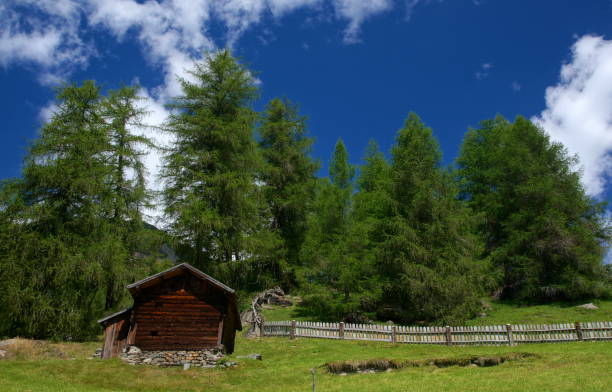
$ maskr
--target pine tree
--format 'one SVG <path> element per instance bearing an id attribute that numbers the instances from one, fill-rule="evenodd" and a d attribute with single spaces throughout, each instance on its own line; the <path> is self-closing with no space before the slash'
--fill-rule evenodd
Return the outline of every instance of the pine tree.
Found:
<path id="1" fill-rule="evenodd" d="M 275 99 L 269 103 L 263 118 L 262 124 L 259 129 L 260 139 L 259 144 L 265 164 L 261 176 L 267 203 L 270 207 L 272 220 L 271 226 L 272 230 L 277 231 L 283 240 L 287 259 L 291 263 L 295 265 L 298 259 L 299 251 L 304 240 L 306 229 L 306 217 L 308 209 L 312 201 L 314 191 L 315 175 L 318 166 L 309 155 L 313 140 L 307 136 L 305 118 L 298 115 L 297 107 L 289 102 Z"/>
<path id="2" fill-rule="evenodd" d="M 518 117 L 513 124 L 501 117 L 483 122 L 479 129 L 470 130 L 466 136 L 459 159 L 463 195 L 473 208 L 484 216 L 481 232 L 486 241 L 486 251 L 503 275 L 502 287 L 504 296 L 525 299 L 571 299 L 605 295 L 610 292 L 604 281 L 603 258 L 610 239 L 610 231 L 603 218 L 603 205 L 596 203 L 586 195 L 580 183 L 580 173 L 574 170 L 577 159 L 569 155 L 561 144 L 552 142 L 544 131 L 523 117 Z"/>
<path id="3" fill-rule="evenodd" d="M 486 262 L 479 262 L 480 244 L 478 238 L 473 232 L 474 220 L 469 211 L 462 206 L 456 198 L 457 190 L 453 183 L 451 175 L 440 167 L 441 156 L 438 145 L 432 134 L 432 130 L 424 125 L 415 113 L 410 113 L 404 126 L 398 133 L 392 155 L 390 196 L 392 200 L 391 215 L 381 220 L 377 231 L 382 233 L 375 258 L 382 281 L 381 316 L 406 321 L 427 320 L 441 322 L 460 322 L 477 312 L 479 296 L 484 293 L 485 284 Z"/>
<path id="4" fill-rule="evenodd" d="M 125 297 L 125 285 L 142 271 L 149 272 L 150 268 L 135 255 L 134 236 L 142 227 L 138 206 L 143 204 L 144 185 L 138 177 L 142 164 L 135 144 L 141 140 L 132 136 L 125 126 L 137 117 L 137 111 L 123 110 L 133 108 L 134 90 L 123 89 L 104 99 L 94 82 L 88 81 L 80 85 L 66 85 L 58 90 L 58 111 L 42 129 L 40 137 L 33 142 L 24 163 L 23 178 L 3 182 L 0 194 L 0 317 L 0 333 L 41 338 L 85 338 L 97 335 L 99 326 L 94 322 L 104 312 L 117 307 Z M 136 173 L 134 183 L 126 176 L 129 171 Z M 140 252 L 148 252 L 151 248 L 139 248 Z"/>
<path id="5" fill-rule="evenodd" d="M 117 90 L 111 90 L 101 103 L 101 115 L 105 122 L 108 145 L 107 162 L 110 172 L 107 178 L 107 185 L 110 189 L 105 216 L 105 222 L 108 226 L 108 236 L 113 233 L 111 238 L 120 243 L 126 248 L 122 258 L 109 258 L 109 262 L 104 265 L 104 277 L 106 287 L 105 310 L 113 309 L 125 294 L 124 284 L 133 274 L 134 266 L 140 261 L 133 255 L 150 248 L 148 241 L 159 242 L 160 233 L 146 228 L 143 222 L 143 208 L 149 205 L 151 195 L 145 184 L 145 169 L 142 160 L 148 150 L 156 148 L 152 140 L 142 134 L 146 127 L 142 119 L 147 114 L 142 104 L 143 99 L 137 95 L 138 86 L 124 86 Z"/>
<path id="6" fill-rule="evenodd" d="M 331 181 L 337 188 L 345 190 L 352 190 L 352 184 L 355 172 L 355 168 L 349 163 L 347 151 L 343 141 L 339 139 L 336 144 L 333 156 L 330 165 L 329 174 Z"/>
<path id="7" fill-rule="evenodd" d="M 310 240 L 311 251 L 319 253 L 325 249 L 324 244 L 333 245 L 347 232 L 350 212 L 354 172 L 354 167 L 349 163 L 347 150 L 342 140 L 338 140 L 330 163 L 329 173 L 331 181 L 327 179 L 318 181 L 317 193 L 310 223 L 310 229 L 312 233 Z"/>
<path id="8" fill-rule="evenodd" d="M 163 174 L 166 184 L 163 194 L 165 213 L 173 235 L 186 247 L 189 262 L 207 271 L 220 266 L 225 272 L 220 272 L 220 278 L 227 278 L 229 283 L 237 284 L 238 275 L 244 273 L 245 266 L 239 263 L 227 264 L 232 261 L 250 260 L 254 263 L 254 271 L 258 273 L 269 268 L 268 264 L 279 245 L 278 239 L 270 233 L 268 220 L 259 185 L 260 181 L 256 176 L 260 171 L 261 161 L 253 134 L 256 116 L 251 106 L 257 92 L 252 74 L 231 55 L 228 50 L 208 55 L 202 63 L 196 63 L 190 74 L 191 80 L 181 79 L 183 95 L 176 98 L 171 106 L 174 112 L 165 127 L 174 136 L 174 142 L 166 156 Z M 249 280 L 253 283 L 263 278 L 258 275 Z"/>
<path id="9" fill-rule="evenodd" d="M 92 242 L 98 240 L 97 233 L 108 189 L 105 182 L 109 172 L 106 162 L 107 145 L 100 110 L 100 89 L 92 82 L 85 82 L 82 86 L 68 85 L 58 91 L 59 107 L 51 121 L 43 127 L 40 137 L 32 144 L 24 165 L 23 180 L 15 181 L 5 189 L 2 208 L 5 246 L 1 258 L 12 277 L 1 282 L 0 291 L 13 298 L 2 297 L 2 316 L 12 321 L 9 330 L 27 336 L 44 337 L 65 334 L 78 337 L 91 333 L 91 321 L 95 317 L 93 304 L 102 285 L 103 276 L 101 263 L 107 254 L 91 252 Z M 24 295 L 12 295 L 18 291 Z"/>
<path id="10" fill-rule="evenodd" d="M 315 199 L 308 223 L 308 232 L 301 257 L 306 263 L 305 276 L 302 283 L 306 286 L 305 291 L 309 293 L 304 300 L 303 307 L 307 313 L 319 318 L 330 319 L 344 318 L 358 311 L 358 303 L 351 295 L 355 286 L 354 276 L 359 273 L 354 260 L 347 250 L 355 239 L 351 235 L 350 212 L 353 186 L 354 168 L 349 162 L 347 150 L 342 140 L 337 141 L 329 169 L 331 181 L 327 178 L 318 181 Z"/>
<path id="11" fill-rule="evenodd" d="M 102 115 L 106 121 L 108 136 L 110 143 L 109 165 L 113 168 L 110 178 L 110 185 L 113 190 L 113 198 L 110 213 L 110 217 L 116 221 L 128 221 L 140 224 L 142 211 L 149 201 L 151 197 L 145 185 L 145 169 L 142 160 L 148 150 L 156 148 L 152 140 L 142 134 L 147 125 L 143 123 L 143 118 L 147 113 L 141 104 L 142 98 L 137 96 L 138 86 L 124 86 L 117 90 L 111 90 L 103 101 L 102 105 Z"/>

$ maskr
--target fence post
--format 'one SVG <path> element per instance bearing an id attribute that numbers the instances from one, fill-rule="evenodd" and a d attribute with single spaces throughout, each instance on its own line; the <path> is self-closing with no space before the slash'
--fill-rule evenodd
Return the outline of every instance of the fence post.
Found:
<path id="1" fill-rule="evenodd" d="M 392 343 L 397 343 L 397 328 L 394 324 L 391 329 L 392 329 L 391 339 Z"/>
<path id="2" fill-rule="evenodd" d="M 511 324 L 506 324 L 506 329 L 508 344 L 509 346 L 513 346 L 514 345 L 514 341 L 513 337 L 512 328 Z"/>
<path id="3" fill-rule="evenodd" d="M 255 323 L 257 324 L 255 325 L 259 327 L 259 337 L 263 337 L 265 336 L 264 327 L 264 323 L 263 321 L 259 323 Z"/>
<path id="4" fill-rule="evenodd" d="M 344 322 L 340 322 L 339 325 L 339 339 L 344 339 L 344 329 L 345 327 Z"/>
<path id="5" fill-rule="evenodd" d="M 292 320 L 291 322 L 290 339 L 295 339 L 296 335 L 296 320 Z"/>
<path id="6" fill-rule="evenodd" d="M 446 326 L 445 328 L 446 344 L 447 345 L 452 345 L 452 339 L 451 328 L 450 326 Z"/>
<path id="7" fill-rule="evenodd" d="M 577 337 L 579 341 L 583 341 L 584 339 L 583 334 L 582 327 L 580 322 L 575 322 L 575 330 L 576 328 Z"/>

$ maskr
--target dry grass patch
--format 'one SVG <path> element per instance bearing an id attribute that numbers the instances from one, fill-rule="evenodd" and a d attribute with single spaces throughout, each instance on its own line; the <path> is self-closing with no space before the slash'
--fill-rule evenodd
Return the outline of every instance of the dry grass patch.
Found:
<path id="1" fill-rule="evenodd" d="M 0 341 L 0 350 L 4 351 L 1 359 L 12 360 L 36 360 L 59 359 L 80 359 L 90 357 L 99 343 L 94 342 L 85 344 L 81 343 L 63 342 L 56 343 L 47 341 L 18 338 L 14 338 L 6 340 Z"/>

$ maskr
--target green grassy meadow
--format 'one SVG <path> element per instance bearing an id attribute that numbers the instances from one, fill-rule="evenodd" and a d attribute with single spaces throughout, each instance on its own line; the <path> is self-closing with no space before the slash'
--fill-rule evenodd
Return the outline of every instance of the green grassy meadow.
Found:
<path id="1" fill-rule="evenodd" d="M 589 310 L 577 307 L 585 302 L 565 303 L 560 302 L 542 305 L 519 305 L 509 302 L 495 301 L 490 304 L 492 308 L 486 317 L 479 317 L 468 321 L 466 325 L 486 325 L 515 324 L 542 324 L 569 323 L 577 321 L 583 322 L 606 321 L 612 321 L 612 300 L 596 300 L 591 302 L 600 308 L 596 310 Z"/>
<path id="2" fill-rule="evenodd" d="M 148 366 L 130 366 L 117 359 L 110 360 L 88 359 L 100 342 L 78 343 L 40 343 L 36 345 L 27 345 L 9 359 L 0 360 L 0 392 L 145 391 L 312 391 L 311 369 L 316 368 L 316 391 L 539 391 L 612 391 L 612 342 L 586 342 L 547 344 L 529 344 L 512 347 L 500 346 L 455 347 L 314 339 L 261 338 L 249 339 L 239 336 L 236 343 L 236 352 L 228 359 L 239 363 L 235 368 L 203 369 L 193 368 L 189 370 Z M 372 374 L 351 374 L 343 376 L 326 373 L 321 365 L 334 361 L 380 359 L 416 360 L 500 355 L 519 352 L 536 354 L 534 358 L 504 363 L 493 367 L 457 367 L 438 368 L 433 366 L 409 368 Z M 581 310 L 558 305 L 535 307 L 518 307 L 508 304 L 494 304 L 489 316 L 472 321 L 478 324 L 567 322 L 576 320 L 585 321 L 611 320 L 612 301 L 598 303 L 601 309 L 583 314 Z M 263 357 L 262 362 L 236 357 L 259 352 Z M 266 312 L 284 316 L 291 315 L 292 309 L 271 309 Z"/>

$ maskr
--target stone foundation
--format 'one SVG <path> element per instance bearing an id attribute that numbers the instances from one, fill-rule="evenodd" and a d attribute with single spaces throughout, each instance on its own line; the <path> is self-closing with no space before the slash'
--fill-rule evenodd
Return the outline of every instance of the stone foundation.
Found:
<path id="1" fill-rule="evenodd" d="M 130 346 L 126 351 L 120 354 L 120 358 L 125 362 L 133 365 L 140 364 L 156 365 L 162 367 L 182 366 L 186 369 L 190 367 L 203 367 L 210 368 L 219 365 L 220 360 L 224 358 L 223 348 L 221 347 L 204 350 L 192 351 L 143 351 L 135 346 Z M 223 361 L 222 366 L 232 366 L 236 363 Z"/>

